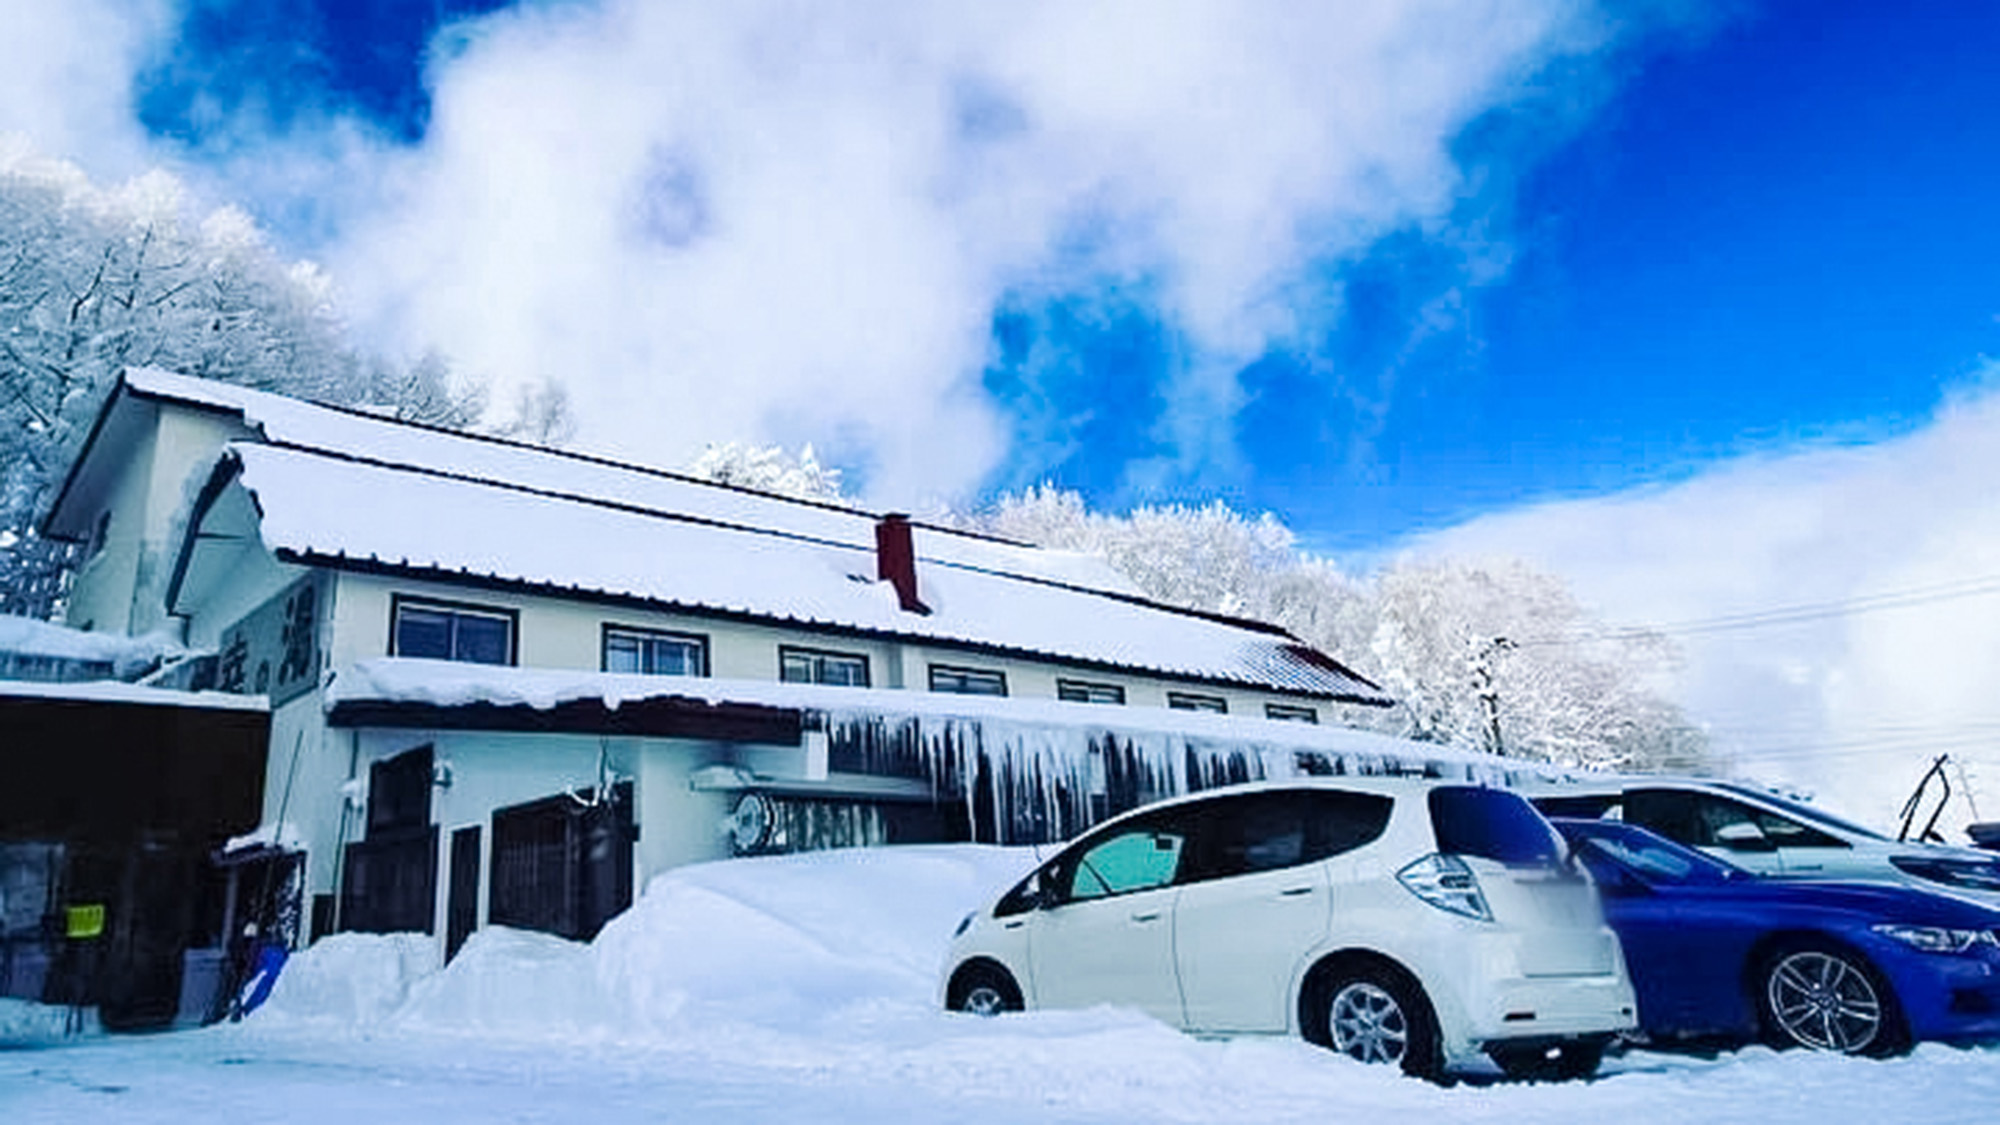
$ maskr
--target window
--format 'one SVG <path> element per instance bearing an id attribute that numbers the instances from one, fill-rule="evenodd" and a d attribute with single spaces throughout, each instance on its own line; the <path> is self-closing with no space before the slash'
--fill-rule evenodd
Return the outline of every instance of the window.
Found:
<path id="1" fill-rule="evenodd" d="M 1249 874 L 1311 863 L 1358 848 L 1378 838 L 1386 828 L 1394 800 L 1382 795 L 1328 790 L 1283 792 L 1220 799 L 1198 807 L 1195 860 L 1182 879 L 1187 882 Z"/>
<path id="2" fill-rule="evenodd" d="M 420 601 L 396 596 L 392 602 L 392 655 L 485 664 L 508 665 L 515 663 L 516 614 L 512 611 L 449 603 Z"/>
<path id="3" fill-rule="evenodd" d="M 1314 708 L 1307 706 L 1267 703 L 1264 708 L 1267 720 L 1300 722 L 1317 725 L 1317 714 Z"/>
<path id="4" fill-rule="evenodd" d="M 1121 705 L 1126 702 L 1124 688 L 1118 685 L 1063 679 L 1057 679 L 1058 699 L 1062 701 Z"/>
<path id="5" fill-rule="evenodd" d="M 431 821 L 431 801 L 434 771 L 434 749 L 425 745 L 370 764 L 366 832 L 371 836 L 426 828 Z"/>
<path id="6" fill-rule="evenodd" d="M 671 633 L 606 625 L 603 631 L 602 669 L 607 672 L 659 675 L 708 676 L 708 638 L 699 635 Z"/>
<path id="7" fill-rule="evenodd" d="M 937 665 L 932 665 L 929 670 L 930 690 L 934 692 L 977 695 L 1004 696 L 1008 695 L 1005 677 L 1001 672 Z"/>
<path id="8" fill-rule="evenodd" d="M 1443 854 L 1481 857 L 1514 866 L 1557 866 L 1563 853 L 1563 844 L 1554 831 L 1524 798 L 1510 791 L 1468 786 L 1442 786 L 1431 791 L 1427 800 L 1438 850 Z"/>
<path id="9" fill-rule="evenodd" d="M 1221 697 L 1181 692 L 1168 692 L 1167 699 L 1169 708 L 1179 710 L 1218 713 L 1227 713 L 1227 701 Z"/>
<path id="10" fill-rule="evenodd" d="M 1162 830 L 1156 826 L 1133 826 L 1093 845 L 1079 855 L 1072 871 L 1068 899 L 1083 900 L 1164 887 L 1173 881 L 1179 868 L 1185 837 L 1180 833 Z"/>
<path id="11" fill-rule="evenodd" d="M 789 682 L 865 687 L 870 685 L 868 662 L 866 656 L 783 646 L 780 649 L 781 681 Z"/>
<path id="12" fill-rule="evenodd" d="M 1768 847 L 1804 847 L 1839 848 L 1848 846 L 1844 841 L 1804 824 L 1740 802 L 1715 795 L 1663 789 L 1633 790 L 1626 795 L 1624 819 L 1681 843 L 1697 847 L 1730 847 L 1723 830 L 1739 825 L 1750 825 L 1769 842 Z"/>

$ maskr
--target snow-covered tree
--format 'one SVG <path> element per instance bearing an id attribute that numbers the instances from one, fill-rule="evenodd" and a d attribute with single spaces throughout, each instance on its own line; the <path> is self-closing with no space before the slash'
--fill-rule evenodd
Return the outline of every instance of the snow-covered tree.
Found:
<path id="1" fill-rule="evenodd" d="M 1347 723 L 1423 740 L 1493 748 L 1511 755 L 1571 765 L 1696 768 L 1704 754 L 1703 738 L 1655 685 L 1676 657 L 1671 645 L 1660 636 L 1610 629 L 1573 598 L 1560 579 L 1517 562 L 1398 562 L 1365 579 L 1350 576 L 1329 560 L 1300 551 L 1291 533 L 1274 516 L 1246 517 L 1224 505 L 1148 507 L 1122 517 L 1092 513 L 1077 494 L 1045 486 L 1002 498 L 983 513 L 959 521 L 968 527 L 1036 544 L 1100 554 L 1150 597 L 1165 603 L 1250 617 L 1280 625 L 1380 684 L 1400 701 L 1394 709 L 1350 708 L 1341 717 Z"/>
<path id="2" fill-rule="evenodd" d="M 115 187 L 94 186 L 74 165 L 38 157 L 19 140 L 0 138 L 0 528 L 11 544 L 0 549 L 0 612 L 46 614 L 66 552 L 31 534 L 97 409 L 122 369 L 142 364 L 323 401 L 363 406 L 414 420 L 462 427 L 479 415 L 478 391 L 465 389 L 435 357 L 405 371 L 361 357 L 347 345 L 331 305 L 329 281 L 309 264 L 289 262 L 276 254 L 249 215 L 228 206 L 195 220 L 180 182 L 157 170 Z"/>
<path id="3" fill-rule="evenodd" d="M 1385 569 L 1374 581 L 1374 620 L 1362 660 L 1402 702 L 1411 737 L 1479 746 L 1563 764 L 1600 767 L 1695 766 L 1701 755 L 1701 740 L 1677 709 L 1660 695 L 1653 683 L 1677 658 L 1671 643 L 1658 634 L 1610 628 L 1578 603 L 1561 579 L 1518 562 L 1404 561 Z"/>
<path id="4" fill-rule="evenodd" d="M 518 388 L 511 417 L 494 428 L 494 432 L 500 436 L 552 447 L 562 446 L 574 438 L 577 427 L 566 386 L 552 379 L 546 378 Z"/>
<path id="5" fill-rule="evenodd" d="M 691 475 L 719 483 L 792 497 L 851 507 L 854 502 L 842 492 L 840 470 L 820 465 L 812 445 L 806 443 L 795 457 L 778 446 L 759 446 L 733 442 L 708 445 L 688 468 Z"/>

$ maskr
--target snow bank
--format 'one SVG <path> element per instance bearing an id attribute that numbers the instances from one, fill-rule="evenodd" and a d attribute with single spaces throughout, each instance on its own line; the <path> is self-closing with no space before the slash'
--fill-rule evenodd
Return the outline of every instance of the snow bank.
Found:
<path id="1" fill-rule="evenodd" d="M 407 1001 L 413 984 L 435 973 L 438 964 L 437 942 L 426 934 L 375 934 L 342 933 L 325 938 L 288 961 L 270 998 L 254 1015 L 266 1022 L 314 1021 L 363 1027 L 388 1022 Z"/>
<path id="2" fill-rule="evenodd" d="M 100 1030 L 94 1009 L 88 1009 L 81 1013 L 83 1027 L 77 1031 L 68 1030 L 73 1017 L 72 1010 L 66 1007 L 0 997 L 0 1050 L 51 1045 L 72 1039 L 81 1034 L 95 1034 Z"/>
<path id="3" fill-rule="evenodd" d="M 930 1011 L 943 947 L 959 919 L 1032 867 L 1033 851 L 967 845 L 849 850 L 695 865 L 656 877 L 632 909 L 611 922 L 591 945 L 496 926 L 480 930 L 442 972 L 434 967 L 436 940 L 428 935 L 337 935 L 295 955 L 256 1021 L 329 1023 L 357 1028 L 409 1028 L 527 1039 L 680 1043 L 721 1032 L 772 1028 L 791 1033 Z"/>

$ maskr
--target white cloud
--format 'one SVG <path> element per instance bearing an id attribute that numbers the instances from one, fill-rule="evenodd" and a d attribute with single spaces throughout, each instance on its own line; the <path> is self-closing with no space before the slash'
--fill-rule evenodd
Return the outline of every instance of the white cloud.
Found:
<path id="1" fill-rule="evenodd" d="M 1005 455 L 1005 424 L 980 386 L 993 310 L 1009 289 L 1057 290 L 1107 275 L 1147 278 L 1198 361 L 1166 390 L 1168 436 L 1186 465 L 1228 463 L 1237 367 L 1292 330 L 1287 290 L 1312 263 L 1359 252 L 1388 228 L 1444 215 L 1464 188 L 1448 143 L 1472 117 L 1518 94 L 1520 81 L 1554 53 L 1594 46 L 1590 11 L 1564 2 L 1249 4 L 1226 2 L 816 5 L 770 0 L 711 6 L 614 0 L 601 6 L 554 5 L 495 15 L 462 29 L 465 46 L 434 63 L 435 119 L 421 149 L 381 160 L 382 197 L 330 251 L 330 264 L 363 323 L 411 346 L 432 343 L 505 386 L 554 374 L 572 384 L 586 443 L 671 462 L 714 439 L 819 440 L 841 456 L 866 451 L 881 496 L 949 495 L 974 484 Z"/>
<path id="2" fill-rule="evenodd" d="M 1008 458 L 1009 424 L 982 386 L 993 313 L 1008 293 L 1064 293 L 1139 281 L 1186 363 L 1161 389 L 1164 459 L 1133 472 L 1172 481 L 1231 466 L 1240 367 L 1326 309 L 1300 289 L 1315 267 L 1359 253 L 1392 228 L 1439 224 L 1471 189 L 1449 146 L 1484 111 L 1530 95 L 1545 64 L 1598 51 L 1614 32 L 1588 0 L 1358 0 L 1333 6 L 1226 0 L 1023 0 L 1010 4 L 737 2 L 531 2 L 447 30 L 429 66 L 435 118 L 419 146 L 398 147 L 328 104 L 298 115 L 280 137 L 252 98 L 232 134 L 192 154 L 150 141 L 133 121 L 133 76 L 151 58 L 188 81 L 200 60 L 169 58 L 174 0 L 0 1 L 0 130 L 28 130 L 41 152 L 75 160 L 100 180 L 163 162 L 212 202 L 241 201 L 270 223 L 314 237 L 356 328 L 378 345 L 408 353 L 436 346 L 510 402 L 512 387 L 554 376 L 572 387 L 584 444 L 657 462 L 681 463 L 710 440 L 807 441 L 862 469 L 879 501 L 960 495 Z M 1565 72 L 1563 96 L 1582 105 L 1576 74 Z"/>
<path id="3" fill-rule="evenodd" d="M 24 137 L 35 150 L 73 160 L 100 176 L 130 176 L 145 170 L 147 141 L 132 112 L 132 79 L 166 25 L 168 0 L 64 0 L 60 4 L 29 0 L 0 0 L 0 134 Z"/>
<path id="4" fill-rule="evenodd" d="M 1684 701 L 1746 775 L 1805 787 L 1879 825 L 1889 825 L 1933 754 L 1947 752 L 1966 761 L 1982 818 L 2000 820 L 2000 491 L 2000 390 L 1953 397 L 1916 433 L 1868 444 L 1745 457 L 1676 485 L 1597 499 L 1552 503 L 1482 518 L 1412 545 L 1420 552 L 1505 553 L 1528 558 L 1572 579 L 1580 595 L 1620 623 L 1686 623 L 1795 606 L 1831 606 L 1847 610 L 1783 625 L 1681 634 L 1688 660 L 1681 686 Z M 1914 595 L 1885 607 L 1868 598 L 1904 591 Z M 1955 827 L 1969 818 L 1962 804 L 1942 823 Z"/>

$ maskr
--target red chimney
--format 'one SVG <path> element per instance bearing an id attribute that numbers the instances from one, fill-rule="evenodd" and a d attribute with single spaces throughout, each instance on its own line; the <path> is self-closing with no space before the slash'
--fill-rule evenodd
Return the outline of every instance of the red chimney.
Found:
<path id="1" fill-rule="evenodd" d="M 891 582 L 895 589 L 903 611 L 927 614 L 931 611 L 918 598 L 917 574 L 911 528 L 906 515 L 901 513 L 886 513 L 878 520 L 876 530 L 878 579 Z"/>

